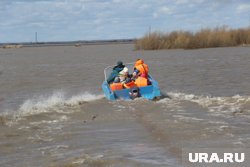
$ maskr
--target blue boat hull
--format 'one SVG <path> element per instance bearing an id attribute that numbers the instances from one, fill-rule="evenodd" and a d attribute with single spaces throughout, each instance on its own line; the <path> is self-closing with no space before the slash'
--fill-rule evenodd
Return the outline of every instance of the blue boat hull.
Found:
<path id="1" fill-rule="evenodd" d="M 151 85 L 150 85 L 143 87 L 139 87 L 138 86 L 139 90 L 140 97 L 147 99 L 152 100 L 161 96 L 160 90 L 158 85 L 157 81 L 155 81 L 150 75 L 149 77 L 150 82 L 151 80 Z M 125 89 L 114 91 L 111 90 L 107 81 L 104 81 L 102 85 L 102 89 L 105 95 L 108 100 L 113 100 L 122 99 L 127 100 L 132 99 L 129 93 L 130 91 L 130 89 Z"/>

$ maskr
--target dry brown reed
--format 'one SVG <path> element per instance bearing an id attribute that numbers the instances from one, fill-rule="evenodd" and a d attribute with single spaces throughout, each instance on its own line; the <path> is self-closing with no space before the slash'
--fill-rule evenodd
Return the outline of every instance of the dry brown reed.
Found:
<path id="1" fill-rule="evenodd" d="M 140 50 L 140 49 L 147 50 L 170 49 L 177 49 L 181 48 L 186 49 L 209 48 L 214 47 L 226 47 L 233 46 L 246 45 L 250 44 L 250 28 L 231 29 L 226 26 L 221 26 L 223 27 L 218 27 L 213 29 L 209 28 L 202 29 L 198 32 L 182 31 L 174 31 L 169 33 L 165 33 L 156 31 L 152 33 L 144 35 L 144 36 L 136 41 L 135 45 L 135 49 Z"/>

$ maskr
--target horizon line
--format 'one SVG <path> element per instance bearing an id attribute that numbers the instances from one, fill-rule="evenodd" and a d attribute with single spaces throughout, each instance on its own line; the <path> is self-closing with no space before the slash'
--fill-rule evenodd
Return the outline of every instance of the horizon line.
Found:
<path id="1" fill-rule="evenodd" d="M 75 45 L 80 44 L 78 45 L 89 44 L 97 44 L 120 43 L 124 43 L 133 42 L 138 38 L 129 38 L 125 39 L 109 39 L 91 40 L 80 40 L 58 41 L 48 41 L 26 42 L 0 42 L 0 46 L 9 45 L 19 45 L 28 46 L 33 45 L 31 46 L 40 45 Z"/>

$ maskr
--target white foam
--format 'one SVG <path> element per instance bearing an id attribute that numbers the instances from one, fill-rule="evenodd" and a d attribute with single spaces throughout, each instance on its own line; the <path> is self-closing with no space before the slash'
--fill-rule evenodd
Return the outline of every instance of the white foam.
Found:
<path id="1" fill-rule="evenodd" d="M 77 95 L 73 96 L 69 98 L 66 98 L 63 92 L 56 92 L 49 96 L 39 96 L 41 97 L 26 100 L 21 106 L 19 110 L 24 116 L 29 115 L 39 114 L 42 113 L 51 112 L 52 109 L 59 109 L 65 106 L 73 106 L 81 104 L 85 102 L 88 102 L 96 100 L 103 98 L 103 95 L 97 95 L 91 94 L 87 92 Z"/>
<path id="2" fill-rule="evenodd" d="M 47 146 L 39 148 L 37 149 L 40 151 L 47 151 L 47 150 L 51 152 L 56 152 L 58 150 L 63 149 L 67 149 L 70 147 L 67 145 L 53 145 L 51 146 Z"/>
<path id="3" fill-rule="evenodd" d="M 193 117 L 189 117 L 181 115 L 173 115 L 174 118 L 179 118 L 177 119 L 186 121 L 190 122 L 188 121 L 195 122 L 199 122 L 205 120 L 203 119 Z"/>
<path id="4" fill-rule="evenodd" d="M 12 113 L 12 117 L 13 117 L 8 123 L 8 125 L 11 125 L 16 122 L 28 116 L 37 115 L 43 113 L 57 112 L 58 113 L 72 112 L 75 110 L 64 109 L 67 107 L 77 106 L 86 102 L 94 101 L 100 99 L 104 97 L 103 95 L 97 95 L 86 92 L 66 98 L 65 94 L 61 91 L 57 91 L 51 95 L 35 97 L 27 100 L 25 101 L 24 102 L 16 112 L 6 112 L 7 114 Z"/>
<path id="5" fill-rule="evenodd" d="M 65 101 L 64 94 L 61 92 L 57 92 L 52 95 L 47 97 L 44 97 L 42 96 L 36 99 L 29 99 L 24 102 L 21 106 L 19 110 L 23 116 L 26 116 L 36 114 L 49 112 L 49 109 L 55 107 L 59 105 L 63 105 Z"/>
<path id="6" fill-rule="evenodd" d="M 245 106 L 247 106 L 247 104 L 250 104 L 250 96 L 243 96 L 237 95 L 230 97 L 219 97 L 203 96 L 199 96 L 192 94 L 187 94 L 181 93 L 171 92 L 167 94 L 175 101 L 176 104 L 176 101 L 183 101 L 183 100 L 187 101 L 194 102 L 203 107 L 203 108 L 207 108 L 209 112 L 231 113 L 235 113 L 250 112 L 250 108 Z M 164 99 L 159 102 L 161 103 L 168 103 L 172 100 L 164 100 Z"/>

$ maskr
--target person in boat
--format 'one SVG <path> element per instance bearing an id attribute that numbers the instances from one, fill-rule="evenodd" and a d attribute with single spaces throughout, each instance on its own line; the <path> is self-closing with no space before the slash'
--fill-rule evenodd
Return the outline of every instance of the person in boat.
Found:
<path id="1" fill-rule="evenodd" d="M 110 88 L 113 92 L 114 91 L 123 89 L 123 85 L 120 81 L 120 78 L 118 77 L 117 76 L 114 80 L 114 82 L 110 84 Z"/>
<path id="2" fill-rule="evenodd" d="M 135 84 L 139 87 L 141 87 L 146 86 L 151 84 L 148 78 L 148 71 L 149 73 L 148 65 L 144 63 L 145 62 L 141 59 L 137 59 L 136 64 L 135 62 L 134 68 L 133 77 L 135 81 Z"/>
<path id="3" fill-rule="evenodd" d="M 113 82 L 115 78 L 119 76 L 119 72 L 120 72 L 124 69 L 125 65 L 124 66 L 122 61 L 118 61 L 116 66 L 114 67 L 113 68 L 111 73 L 107 80 L 108 84 L 112 83 Z"/>
<path id="4" fill-rule="evenodd" d="M 133 75 L 129 74 L 129 71 L 127 67 L 123 67 L 125 68 L 119 73 L 120 82 L 125 83 L 126 79 L 128 78 L 132 78 L 132 76 Z"/>
<path id="5" fill-rule="evenodd" d="M 147 79 L 148 77 L 148 71 L 149 73 L 148 65 L 144 63 L 145 62 L 141 59 L 137 59 L 137 61 L 135 63 L 134 68 L 133 77 L 136 78 L 139 76 L 143 77 Z"/>

